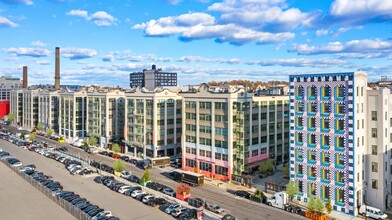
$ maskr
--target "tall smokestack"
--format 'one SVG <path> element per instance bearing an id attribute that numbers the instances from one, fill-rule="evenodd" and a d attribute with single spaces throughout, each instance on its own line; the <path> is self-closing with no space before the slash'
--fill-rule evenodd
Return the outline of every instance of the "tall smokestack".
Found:
<path id="1" fill-rule="evenodd" d="M 57 47 L 55 49 L 55 89 L 60 89 L 60 49 L 61 48 Z"/>
<path id="2" fill-rule="evenodd" d="M 28 84 L 28 70 L 27 66 L 23 66 L 23 88 L 27 88 Z"/>

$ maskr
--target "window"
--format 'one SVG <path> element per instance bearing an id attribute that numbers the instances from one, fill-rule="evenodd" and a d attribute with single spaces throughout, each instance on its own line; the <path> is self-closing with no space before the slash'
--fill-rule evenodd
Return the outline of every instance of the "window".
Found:
<path id="1" fill-rule="evenodd" d="M 336 160 L 336 165 L 338 166 L 342 166 L 340 167 L 344 166 L 345 162 L 345 156 L 343 155 L 336 154 L 336 158 L 335 162 Z"/>
<path id="2" fill-rule="evenodd" d="M 211 139 L 207 138 L 199 138 L 199 144 L 204 145 L 211 146 Z"/>
<path id="3" fill-rule="evenodd" d="M 252 157 L 254 157 L 258 156 L 258 150 L 252 150 Z"/>
<path id="4" fill-rule="evenodd" d="M 342 120 L 336 119 L 335 122 L 335 131 L 338 133 L 343 133 L 344 127 L 344 120 Z"/>
<path id="5" fill-rule="evenodd" d="M 342 206 L 344 203 L 344 190 L 342 189 L 335 189 L 335 193 L 337 200 L 336 202 L 341 204 Z"/>
<path id="6" fill-rule="evenodd" d="M 337 87 L 335 91 L 335 97 L 339 99 L 342 99 L 345 95 L 345 87 L 341 86 L 339 87 Z"/>
<path id="7" fill-rule="evenodd" d="M 228 155 L 226 154 L 222 154 L 222 161 L 228 161 Z"/>
<path id="8" fill-rule="evenodd" d="M 304 103 L 302 102 L 297 102 L 296 105 L 296 112 L 300 113 L 304 111 Z M 263 114 L 262 112 L 261 114 Z"/>
<path id="9" fill-rule="evenodd" d="M 203 133 L 211 133 L 211 127 L 209 126 L 200 126 L 199 129 L 200 132 Z"/>
<path id="10" fill-rule="evenodd" d="M 186 138 L 186 142 L 192 143 L 196 143 L 196 137 L 192 136 L 188 136 L 187 134 Z"/>
<path id="11" fill-rule="evenodd" d="M 296 142 L 300 144 L 302 144 L 303 140 L 303 134 L 301 133 L 296 133 Z"/>
<path id="12" fill-rule="evenodd" d="M 331 94 L 331 90 L 329 86 L 324 86 L 326 87 L 322 87 L 321 90 L 321 94 L 322 98 L 329 98 Z"/>
<path id="13" fill-rule="evenodd" d="M 199 104 L 199 108 L 202 109 L 211 109 L 211 102 L 200 102 Z"/>
<path id="14" fill-rule="evenodd" d="M 372 155 L 377 155 L 378 154 L 377 149 L 377 145 L 372 145 Z"/>
<path id="15" fill-rule="evenodd" d="M 377 128 L 372 128 L 371 130 L 371 134 L 372 138 L 377 138 Z"/>
<path id="16" fill-rule="evenodd" d="M 297 160 L 302 161 L 303 159 L 303 149 L 297 148 L 296 151 L 296 156 Z"/>
<path id="17" fill-rule="evenodd" d="M 263 155 L 267 154 L 267 148 L 261 148 L 260 150 L 260 154 Z"/>
<path id="18" fill-rule="evenodd" d="M 345 183 L 344 176 L 343 172 L 337 171 L 336 174 L 336 182 L 340 183 L 344 183 L 344 181 Z"/>
<path id="19" fill-rule="evenodd" d="M 203 121 L 211 121 L 211 115 L 209 114 L 200 114 L 199 117 L 200 120 Z"/>
<path id="20" fill-rule="evenodd" d="M 323 118 L 321 121 L 321 126 L 323 130 L 329 130 L 330 128 L 330 119 L 326 118 Z"/>
<path id="21" fill-rule="evenodd" d="M 212 154 L 211 151 L 206 151 L 206 157 L 211 158 L 212 158 Z"/>
<path id="22" fill-rule="evenodd" d="M 322 198 L 325 199 L 329 199 L 330 197 L 330 191 L 329 193 L 330 189 L 328 186 L 322 186 L 321 190 L 322 192 Z"/>
<path id="23" fill-rule="evenodd" d="M 372 188 L 374 189 L 378 189 L 378 180 L 374 179 L 372 179 Z"/>
<path id="24" fill-rule="evenodd" d="M 376 162 L 372 162 L 372 172 L 378 172 L 378 163 Z"/>
<path id="25" fill-rule="evenodd" d="M 308 152 L 308 160 L 310 160 L 310 162 L 315 162 L 316 158 L 316 151 L 310 150 Z"/>
<path id="26" fill-rule="evenodd" d="M 315 196 L 316 194 L 316 184 L 314 183 L 308 183 L 308 193 L 311 195 Z"/>
<path id="27" fill-rule="evenodd" d="M 312 98 L 314 99 L 317 95 L 317 88 L 313 86 L 309 87 L 308 88 L 308 98 Z"/>
<path id="28" fill-rule="evenodd" d="M 316 126 L 316 119 L 314 118 L 308 118 L 308 129 L 311 130 L 315 130 Z"/>
<path id="29" fill-rule="evenodd" d="M 199 155 L 205 157 L 205 152 L 207 151 L 203 150 L 200 149 L 199 151 Z"/>
<path id="30" fill-rule="evenodd" d="M 317 104 L 315 103 L 308 103 L 308 113 L 315 114 L 317 111 Z"/>
<path id="31" fill-rule="evenodd" d="M 321 143 L 322 147 L 327 148 L 329 148 L 330 142 L 330 137 L 327 135 L 321 135 Z"/>
<path id="32" fill-rule="evenodd" d="M 321 106 L 321 114 L 329 114 L 331 109 L 331 104 L 329 103 L 322 103 Z"/>
<path id="33" fill-rule="evenodd" d="M 297 87 L 295 93 L 296 97 L 301 98 L 303 97 L 304 93 L 304 88 L 302 86 L 298 86 L 300 87 Z"/>
<path id="34" fill-rule="evenodd" d="M 314 134 L 310 134 L 309 132 L 308 137 L 308 144 L 311 145 L 315 145 L 316 143 L 316 135 Z"/>
<path id="35" fill-rule="evenodd" d="M 344 114 L 344 104 L 340 103 L 339 103 L 335 105 L 335 113 L 337 114 L 341 114 L 339 115 Z"/>
<path id="36" fill-rule="evenodd" d="M 227 149 L 228 148 L 228 144 L 227 141 L 215 140 L 215 147 L 217 147 Z"/>
<path id="37" fill-rule="evenodd" d="M 377 111 L 372 111 L 371 114 L 371 120 L 373 121 L 377 121 Z"/>
<path id="38" fill-rule="evenodd" d="M 301 117 L 296 117 L 296 126 L 298 127 L 302 127 L 303 125 L 303 118 Z"/>
<path id="39" fill-rule="evenodd" d="M 221 160 L 222 156 L 222 154 L 220 153 L 215 153 L 215 159 L 217 160 Z"/>
<path id="40" fill-rule="evenodd" d="M 337 136 L 336 138 L 335 136 L 335 145 L 338 150 L 339 148 L 342 149 L 344 148 L 344 138 L 342 137 Z"/>
<path id="41" fill-rule="evenodd" d="M 296 170 L 295 170 L 297 175 L 300 175 L 300 177 L 303 173 L 303 165 L 301 164 L 296 164 Z"/>
<path id="42" fill-rule="evenodd" d="M 309 165 L 308 170 L 308 176 L 311 177 L 315 178 L 316 176 L 316 168 L 314 167 L 310 167 Z"/>
<path id="43" fill-rule="evenodd" d="M 330 154 L 326 152 L 322 152 L 321 154 L 322 158 L 322 163 L 325 164 L 329 164 L 330 162 Z"/>

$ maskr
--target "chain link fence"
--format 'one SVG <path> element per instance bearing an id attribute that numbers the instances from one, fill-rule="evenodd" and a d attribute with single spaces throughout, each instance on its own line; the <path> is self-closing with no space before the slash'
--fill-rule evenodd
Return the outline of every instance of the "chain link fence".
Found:
<path id="1" fill-rule="evenodd" d="M 88 215 L 78 208 L 74 207 L 72 204 L 65 200 L 57 197 L 53 192 L 28 175 L 23 172 L 20 172 L 18 167 L 14 167 L 10 164 L 5 161 L 2 161 L 4 164 L 24 179 L 37 189 L 42 193 L 44 194 L 50 199 L 56 203 L 72 215 L 77 219 L 82 220 L 90 220 L 93 218 Z"/>

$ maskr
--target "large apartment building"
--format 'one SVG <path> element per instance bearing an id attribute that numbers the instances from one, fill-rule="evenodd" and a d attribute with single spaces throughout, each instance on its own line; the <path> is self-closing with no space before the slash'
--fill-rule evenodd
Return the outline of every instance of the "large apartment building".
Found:
<path id="1" fill-rule="evenodd" d="M 125 93 L 126 98 L 125 105 L 125 142 L 128 147 L 128 151 L 135 155 L 151 157 L 164 156 L 173 156 L 181 153 L 182 112 L 182 97 L 178 95 L 178 91 L 173 91 L 166 89 L 158 89 L 150 91 L 146 89 L 137 88 Z"/>
<path id="2" fill-rule="evenodd" d="M 392 167 L 391 159 L 392 136 L 391 132 L 392 122 L 392 98 L 390 89 L 381 89 L 371 90 L 367 88 L 367 75 L 363 72 L 342 73 L 298 75 L 290 75 L 290 178 L 295 181 L 299 189 L 298 199 L 306 202 L 310 196 L 317 196 L 325 200 L 330 199 L 335 210 L 351 215 L 357 215 L 359 205 L 367 204 L 384 210 L 390 206 L 392 186 L 391 181 Z"/>
<path id="3" fill-rule="evenodd" d="M 1 76 L 0 79 L 0 100 L 10 100 L 11 97 L 10 92 L 15 89 L 22 88 L 24 82 L 19 79 L 21 78 L 17 78 L 9 76 Z"/>
<path id="4" fill-rule="evenodd" d="M 261 162 L 269 158 L 275 159 L 278 164 L 288 160 L 288 96 L 256 96 L 242 88 L 230 87 L 213 89 L 204 84 L 179 94 L 183 97 L 182 110 L 183 126 L 182 130 L 183 170 L 196 171 L 209 177 L 226 181 L 230 180 L 243 181 L 243 176 L 257 169 Z"/>
<path id="5" fill-rule="evenodd" d="M 102 89 L 95 87 L 90 87 L 87 91 L 87 105 L 86 114 L 87 112 L 86 128 L 87 134 L 95 136 L 100 137 L 99 143 L 103 146 L 108 143 L 119 143 L 124 137 L 124 128 L 125 122 L 124 118 L 125 110 L 125 92 L 118 89 L 108 89 L 106 88 Z"/>
<path id="6" fill-rule="evenodd" d="M 38 122 L 42 123 L 43 130 L 52 129 L 55 133 L 59 133 L 59 99 L 59 95 L 58 91 L 45 89 L 39 89 L 38 96 Z"/>
<path id="7" fill-rule="evenodd" d="M 148 70 L 144 69 L 143 72 L 135 72 L 130 74 L 130 87 L 133 88 L 139 87 L 141 88 L 145 88 L 152 91 L 153 90 L 157 87 L 177 86 L 177 73 L 173 72 L 165 72 L 161 70 L 163 69 L 158 68 L 157 70 L 156 65 L 152 65 L 152 69 Z"/>

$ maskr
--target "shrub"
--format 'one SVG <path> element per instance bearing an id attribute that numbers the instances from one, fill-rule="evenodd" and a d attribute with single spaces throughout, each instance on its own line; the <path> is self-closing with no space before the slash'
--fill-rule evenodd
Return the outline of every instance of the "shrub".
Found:
<path id="1" fill-rule="evenodd" d="M 117 172 L 121 172 L 125 170 L 126 168 L 126 164 L 121 160 L 118 159 L 114 161 L 113 165 L 113 169 Z"/>
<path id="2" fill-rule="evenodd" d="M 42 123 L 39 122 L 37 125 L 37 128 L 40 132 L 43 128 L 43 127 Z"/>
<path id="3" fill-rule="evenodd" d="M 47 135 L 50 136 L 53 134 L 53 130 L 49 128 L 46 132 Z"/>
<path id="4" fill-rule="evenodd" d="M 181 195 L 186 194 L 190 194 L 191 189 L 189 185 L 184 183 L 181 183 L 181 184 L 177 186 L 176 191 L 176 193 Z"/>
<path id="5" fill-rule="evenodd" d="M 260 190 L 256 189 L 256 190 L 254 194 L 255 197 L 259 198 L 263 198 L 264 196 L 263 192 Z"/>
<path id="6" fill-rule="evenodd" d="M 121 150 L 118 144 L 113 144 L 112 147 L 112 152 L 113 150 L 116 154 L 120 152 Z"/>
<path id="7" fill-rule="evenodd" d="M 97 140 L 95 136 L 90 136 L 88 141 L 90 145 L 96 145 L 97 144 Z"/>
<path id="8" fill-rule="evenodd" d="M 286 192 L 289 197 L 290 201 L 292 201 L 293 197 L 298 194 L 298 188 L 294 181 L 290 181 L 287 185 L 286 190 Z"/>
<path id="9" fill-rule="evenodd" d="M 30 142 L 33 142 L 36 136 L 36 134 L 32 134 L 34 133 L 30 134 L 29 139 Z"/>
<path id="10" fill-rule="evenodd" d="M 146 169 L 141 179 L 141 182 L 146 182 L 150 181 L 150 176 L 148 168 L 147 171 Z"/>
<path id="11" fill-rule="evenodd" d="M 325 205 L 326 210 L 329 215 L 332 211 L 332 208 L 331 201 L 332 200 L 328 199 L 326 204 Z"/>

